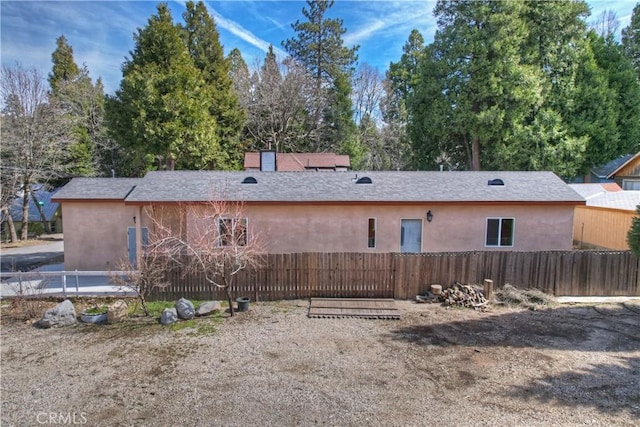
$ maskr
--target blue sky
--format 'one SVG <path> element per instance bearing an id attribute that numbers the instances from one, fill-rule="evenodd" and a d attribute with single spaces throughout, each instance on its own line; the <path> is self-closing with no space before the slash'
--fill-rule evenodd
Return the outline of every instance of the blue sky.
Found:
<path id="1" fill-rule="evenodd" d="M 1 58 L 2 65 L 13 65 L 17 62 L 28 68 L 35 67 L 45 76 L 51 71 L 51 57 L 57 37 L 63 33 L 73 48 L 75 61 L 80 65 L 86 64 L 93 79 L 102 76 L 107 93 L 113 93 L 121 80 L 121 65 L 134 47 L 133 36 L 137 29 L 146 26 L 149 17 L 156 12 L 157 1 L 12 1 L 0 0 Z M 390 61 L 397 61 L 411 30 L 416 27 L 424 36 L 427 42 L 431 42 L 437 25 L 431 13 L 436 0 L 411 1 L 371 0 L 364 1 L 337 0 L 329 12 L 329 16 L 342 19 L 347 30 L 344 39 L 348 47 L 359 43 L 359 60 L 375 67 L 382 73 L 387 69 Z M 297 20 L 304 20 L 301 11 L 307 4 L 303 1 L 254 1 L 229 0 L 207 2 L 210 13 L 214 16 L 226 54 L 237 47 L 250 67 L 263 58 L 269 44 L 273 44 L 277 52 L 284 56 L 280 42 L 295 35 L 290 25 Z M 588 0 L 592 14 L 589 20 L 594 19 L 605 9 L 615 10 L 623 28 L 629 24 L 632 10 L 636 2 L 632 0 Z M 185 1 L 167 1 L 175 22 L 181 21 Z"/>

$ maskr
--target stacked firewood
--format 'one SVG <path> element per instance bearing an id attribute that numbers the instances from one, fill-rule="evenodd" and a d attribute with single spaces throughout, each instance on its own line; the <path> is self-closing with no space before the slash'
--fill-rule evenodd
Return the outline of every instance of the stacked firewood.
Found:
<path id="1" fill-rule="evenodd" d="M 479 308 L 487 305 L 489 303 L 481 290 L 469 285 L 466 285 L 456 281 L 452 286 L 446 289 L 442 290 L 439 300 L 448 305 L 454 305 L 472 308 Z"/>
<path id="2" fill-rule="evenodd" d="M 423 303 L 428 303 L 440 302 L 446 305 L 466 307 L 477 309 L 488 305 L 488 301 L 485 297 L 483 291 L 472 286 L 463 284 L 457 281 L 451 287 L 444 289 L 439 285 L 431 285 L 431 290 L 416 296 L 416 302 Z"/>

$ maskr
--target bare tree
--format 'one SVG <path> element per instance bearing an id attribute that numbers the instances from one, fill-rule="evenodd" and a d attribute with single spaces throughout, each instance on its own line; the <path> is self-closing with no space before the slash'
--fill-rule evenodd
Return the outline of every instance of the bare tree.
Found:
<path id="1" fill-rule="evenodd" d="M 272 148 L 282 152 L 305 151 L 305 145 L 309 139 L 310 119 L 309 111 L 313 86 L 313 80 L 306 69 L 289 58 L 282 63 L 276 60 L 275 55 L 267 55 L 263 65 L 254 74 L 252 78 L 252 101 L 247 105 L 248 117 L 246 129 L 248 133 L 255 142 L 254 149 Z"/>
<path id="2" fill-rule="evenodd" d="M 13 67 L 3 66 L 2 70 L 0 90 L 3 108 L 2 115 L 2 174 L 17 174 L 23 194 L 23 218 L 21 239 L 26 240 L 28 236 L 28 209 L 31 184 L 36 183 L 46 184 L 50 180 L 63 174 L 63 157 L 71 141 L 70 135 L 72 127 L 71 121 L 62 111 L 54 100 L 50 98 L 43 78 L 36 69 L 24 69 L 20 64 Z M 3 181 L 11 179 L 7 177 Z"/>
<path id="3" fill-rule="evenodd" d="M 607 9 L 598 15 L 595 21 L 590 25 L 592 29 L 596 31 L 597 34 L 604 38 L 615 37 L 615 35 L 619 29 L 620 23 L 618 19 L 615 11 L 611 9 Z"/>
<path id="4" fill-rule="evenodd" d="M 4 164 L 5 162 L 4 152 L 0 160 L 0 214 L 2 222 L 6 222 L 9 228 L 10 242 L 16 242 L 18 240 L 14 224 L 10 212 L 10 207 L 17 195 L 20 188 L 20 181 L 16 169 L 6 169 Z"/>
<path id="5" fill-rule="evenodd" d="M 149 224 L 149 242 L 145 249 L 145 256 L 154 259 L 164 259 L 165 263 L 160 268 L 165 269 L 168 264 L 179 265 L 183 275 L 201 274 L 210 286 L 225 290 L 232 317 L 234 312 L 231 294 L 231 288 L 238 273 L 247 268 L 257 268 L 263 263 L 264 245 L 260 234 L 253 232 L 244 213 L 244 206 L 242 202 L 233 202 L 225 201 L 226 197 L 213 197 L 212 201 L 202 204 L 180 204 L 176 206 L 154 206 L 145 208 L 144 215 Z"/>
<path id="6" fill-rule="evenodd" d="M 119 264 L 119 270 L 126 273 L 124 276 L 119 273 L 110 273 L 110 279 L 116 286 L 133 291 L 136 295 L 140 302 L 145 315 L 149 317 L 150 313 L 147 304 L 148 297 L 155 291 L 163 289 L 170 285 L 166 278 L 165 272 L 167 263 L 166 257 L 158 251 L 146 251 L 141 257 L 138 264 L 128 261 L 124 261 Z"/>
<path id="7" fill-rule="evenodd" d="M 369 117 L 375 123 L 381 121 L 380 103 L 384 95 L 383 78 L 380 74 L 377 69 L 366 63 L 362 63 L 358 68 L 354 79 L 353 96 L 354 109 L 356 122 L 360 123 L 364 117 Z"/>

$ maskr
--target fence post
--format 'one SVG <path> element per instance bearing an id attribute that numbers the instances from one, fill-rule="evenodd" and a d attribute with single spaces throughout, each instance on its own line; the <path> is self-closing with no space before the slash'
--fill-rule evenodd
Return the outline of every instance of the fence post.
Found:
<path id="1" fill-rule="evenodd" d="M 76 276 L 76 293 L 79 293 L 79 284 L 78 271 L 77 269 L 75 270 Z"/>
<path id="2" fill-rule="evenodd" d="M 66 277 L 66 273 L 64 271 L 61 276 L 62 278 L 62 282 L 63 294 L 66 299 L 67 296 Z"/>
<path id="3" fill-rule="evenodd" d="M 489 279 L 484 279 L 484 291 L 485 297 L 487 300 L 491 300 L 493 296 L 493 280 Z"/>

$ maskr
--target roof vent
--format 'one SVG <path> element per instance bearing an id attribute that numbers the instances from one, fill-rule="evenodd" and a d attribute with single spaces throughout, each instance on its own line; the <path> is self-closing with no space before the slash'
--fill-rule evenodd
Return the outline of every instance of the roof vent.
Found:
<path id="1" fill-rule="evenodd" d="M 491 179 L 493 180 L 489 180 L 488 183 L 489 186 L 504 186 L 504 181 L 501 179 Z"/>
<path id="2" fill-rule="evenodd" d="M 251 176 L 244 178 L 244 181 L 243 179 L 242 184 L 256 184 L 258 183 L 256 178 Z"/>
<path id="3" fill-rule="evenodd" d="M 367 177 L 362 177 L 358 179 L 357 178 L 356 184 L 372 184 L 372 182 L 371 178 Z"/>

